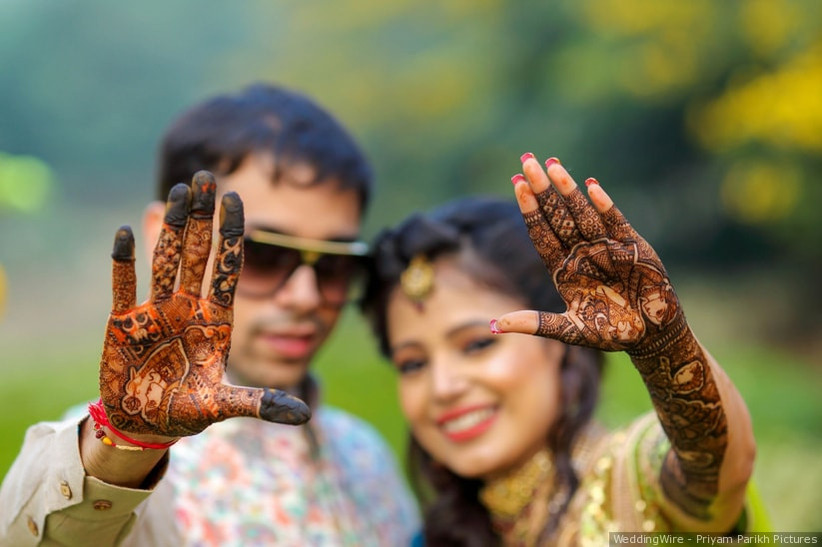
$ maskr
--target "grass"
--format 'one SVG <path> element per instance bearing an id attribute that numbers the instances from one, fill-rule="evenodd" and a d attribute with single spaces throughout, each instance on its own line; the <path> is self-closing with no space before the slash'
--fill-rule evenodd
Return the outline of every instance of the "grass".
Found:
<path id="1" fill-rule="evenodd" d="M 818 371 L 807 364 L 782 352 L 764 346 L 710 344 L 712 352 L 731 377 L 747 402 L 752 415 L 759 449 L 755 478 L 778 531 L 812 531 L 822 529 L 822 519 L 817 508 L 822 506 L 822 460 L 818 455 L 822 450 L 822 409 L 818 395 L 822 380 Z M 4 380 L 0 385 L 0 476 L 4 476 L 18 451 L 27 426 L 38 421 L 58 419 L 68 407 L 96 396 L 96 372 L 99 344 L 93 335 L 73 339 L 73 344 L 54 344 L 6 351 L 3 369 Z M 350 314 L 320 355 L 315 366 L 322 383 L 325 401 L 358 415 L 371 423 L 383 434 L 400 458 L 404 452 L 406 430 L 397 404 L 393 370 L 380 359 L 365 327 L 359 319 Z M 598 416 L 607 426 L 618 427 L 651 408 L 648 396 L 638 375 L 624 355 L 616 354 L 609 358 Z"/>

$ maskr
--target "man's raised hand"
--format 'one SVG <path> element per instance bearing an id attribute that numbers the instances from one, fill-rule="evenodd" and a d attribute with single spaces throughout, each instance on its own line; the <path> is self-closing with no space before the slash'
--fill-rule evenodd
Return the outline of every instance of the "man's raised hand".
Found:
<path id="1" fill-rule="evenodd" d="M 100 392 L 109 421 L 115 428 L 131 433 L 175 437 L 197 434 L 214 422 L 237 416 L 249 416 L 280 423 L 301 424 L 310 419 L 310 410 L 302 401 L 279 390 L 233 386 L 223 382 L 232 329 L 234 292 L 242 264 L 244 223 L 242 202 L 235 192 L 224 194 L 221 204 L 219 238 L 207 296 L 202 298 L 201 289 L 210 252 L 216 185 L 212 174 L 202 170 L 193 177 L 191 187 L 180 183 L 170 191 L 163 226 L 153 255 L 151 293 L 149 300 L 137 306 L 133 234 L 128 226 L 118 229 L 113 248 L 113 304 L 107 327 L 100 368 Z"/>

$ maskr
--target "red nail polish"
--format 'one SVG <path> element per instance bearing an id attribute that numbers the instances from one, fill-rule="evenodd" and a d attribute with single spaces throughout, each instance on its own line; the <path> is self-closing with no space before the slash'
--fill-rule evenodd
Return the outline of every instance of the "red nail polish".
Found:
<path id="1" fill-rule="evenodd" d="M 503 332 L 498 326 L 498 323 L 496 319 L 492 319 L 490 322 L 490 327 L 491 333 L 495 334 L 499 334 Z"/>
<path id="2" fill-rule="evenodd" d="M 515 185 L 519 182 L 521 181 L 525 181 L 525 177 L 521 174 L 515 174 L 511 179 L 512 184 Z"/>
<path id="3" fill-rule="evenodd" d="M 591 177 L 585 180 L 586 187 L 588 187 L 592 185 L 592 184 L 596 184 L 599 185 L 598 181 L 595 178 Z"/>
<path id="4" fill-rule="evenodd" d="M 546 170 L 552 165 L 555 163 L 562 165 L 559 159 L 555 157 L 552 157 L 547 160 L 546 160 L 545 164 Z"/>
<path id="5" fill-rule="evenodd" d="M 528 152 L 528 153 L 523 154 L 520 158 L 521 163 L 524 163 L 526 160 L 531 159 L 535 159 L 535 157 L 533 153 Z"/>

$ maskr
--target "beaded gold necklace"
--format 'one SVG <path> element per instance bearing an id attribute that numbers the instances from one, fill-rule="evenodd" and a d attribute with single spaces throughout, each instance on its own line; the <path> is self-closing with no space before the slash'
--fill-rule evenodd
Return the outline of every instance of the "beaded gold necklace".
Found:
<path id="1" fill-rule="evenodd" d="M 558 505 L 552 501 L 559 494 L 554 491 L 554 467 L 550 452 L 545 448 L 538 452 L 523 465 L 506 475 L 490 481 L 483 486 L 479 493 L 480 501 L 490 512 L 495 530 L 500 534 L 506 545 L 534 545 Z"/>

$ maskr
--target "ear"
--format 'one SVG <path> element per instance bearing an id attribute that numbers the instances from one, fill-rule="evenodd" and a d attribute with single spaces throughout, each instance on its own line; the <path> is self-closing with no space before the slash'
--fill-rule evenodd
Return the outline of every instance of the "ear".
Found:
<path id="1" fill-rule="evenodd" d="M 156 245 L 163 223 L 165 215 L 165 203 L 158 201 L 152 201 L 146 208 L 143 215 L 142 232 L 145 255 L 150 263 L 154 248 Z"/>

